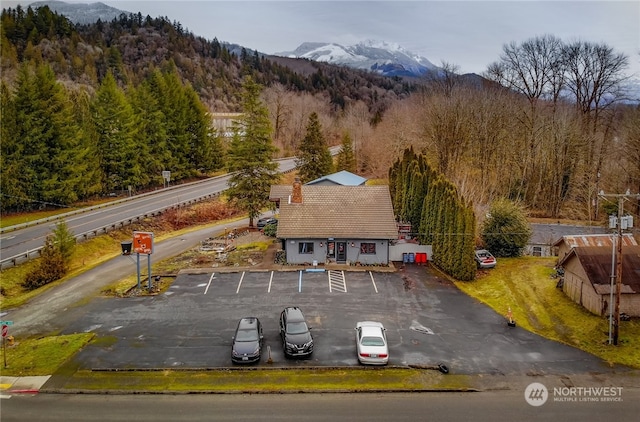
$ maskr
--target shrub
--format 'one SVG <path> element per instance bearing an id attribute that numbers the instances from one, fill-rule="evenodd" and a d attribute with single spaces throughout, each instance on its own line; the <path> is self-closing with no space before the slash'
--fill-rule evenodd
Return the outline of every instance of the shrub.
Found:
<path id="1" fill-rule="evenodd" d="M 41 252 L 41 257 L 38 265 L 26 275 L 22 286 L 30 291 L 52 282 L 61 279 L 66 273 L 72 256 L 76 241 L 65 222 L 60 222 L 56 226 L 51 235 L 47 236 L 44 247 Z"/>
<path id="2" fill-rule="evenodd" d="M 486 248 L 493 254 L 498 257 L 517 257 L 521 255 L 523 249 L 527 244 L 532 234 L 532 230 L 526 218 L 525 211 L 517 204 L 507 199 L 498 199 L 492 204 L 490 210 L 490 214 L 483 224 L 481 236 Z"/>
<path id="3" fill-rule="evenodd" d="M 23 283 L 23 287 L 29 290 L 33 290 L 52 282 L 58 280 L 64 276 L 67 270 L 67 263 L 62 252 L 56 248 L 52 236 L 48 236 L 41 254 L 39 265 L 27 274 Z"/>
<path id="4" fill-rule="evenodd" d="M 263 232 L 266 236 L 275 237 L 277 232 L 277 224 L 268 224 L 263 228 Z"/>

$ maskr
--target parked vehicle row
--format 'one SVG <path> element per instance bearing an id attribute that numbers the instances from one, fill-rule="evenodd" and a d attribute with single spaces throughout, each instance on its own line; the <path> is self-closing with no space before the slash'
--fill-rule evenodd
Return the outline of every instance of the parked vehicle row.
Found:
<path id="1" fill-rule="evenodd" d="M 280 313 L 279 324 L 279 332 L 285 358 L 309 357 L 314 351 L 314 342 L 311 329 L 307 324 L 303 312 L 297 307 L 287 307 Z M 364 321 L 356 323 L 356 345 L 358 361 L 362 364 L 383 365 L 388 364 L 389 354 L 385 330 L 383 323 L 372 321 Z M 231 361 L 239 364 L 260 362 L 264 340 L 262 325 L 257 317 L 245 317 L 239 321 L 232 340 Z"/>

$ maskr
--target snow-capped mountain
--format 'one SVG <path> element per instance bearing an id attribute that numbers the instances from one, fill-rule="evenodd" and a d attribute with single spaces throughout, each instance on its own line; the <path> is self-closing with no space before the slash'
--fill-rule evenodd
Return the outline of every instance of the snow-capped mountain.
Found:
<path id="1" fill-rule="evenodd" d="M 346 46 L 334 43 L 306 42 L 293 51 L 289 52 L 276 53 L 275 55 L 293 58 L 302 58 L 373 71 L 388 76 L 421 76 L 431 72 L 436 72 L 440 69 L 425 58 L 410 52 L 398 45 L 381 41 L 367 40 L 354 45 Z"/>
<path id="2" fill-rule="evenodd" d="M 34 2 L 29 4 L 33 9 L 47 5 L 52 10 L 67 17 L 72 23 L 87 24 L 94 23 L 99 19 L 104 22 L 108 22 L 117 17 L 122 13 L 128 14 L 128 12 L 115 8 L 99 2 L 89 4 L 67 3 L 60 1 L 49 0 L 51 1 L 42 1 Z"/>

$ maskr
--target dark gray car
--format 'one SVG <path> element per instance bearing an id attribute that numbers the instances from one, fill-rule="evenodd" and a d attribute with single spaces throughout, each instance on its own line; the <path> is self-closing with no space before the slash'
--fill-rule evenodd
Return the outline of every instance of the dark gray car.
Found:
<path id="1" fill-rule="evenodd" d="M 285 356 L 290 357 L 306 357 L 312 354 L 314 346 L 313 340 L 310 329 L 306 323 L 303 313 L 298 307 L 287 307 L 282 312 L 280 316 L 280 332 Z"/>
<path id="2" fill-rule="evenodd" d="M 260 361 L 263 341 L 263 337 L 262 326 L 258 318 L 252 317 L 248 317 L 240 319 L 233 338 L 231 357 L 233 363 L 252 363 Z"/>

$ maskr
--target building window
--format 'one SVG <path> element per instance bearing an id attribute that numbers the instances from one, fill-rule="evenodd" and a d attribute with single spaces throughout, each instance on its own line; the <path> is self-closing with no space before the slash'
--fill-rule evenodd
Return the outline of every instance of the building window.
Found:
<path id="1" fill-rule="evenodd" d="M 360 244 L 360 253 L 363 254 L 376 254 L 376 244 L 375 242 L 365 243 L 364 242 Z"/>
<path id="2" fill-rule="evenodd" d="M 534 246 L 532 255 L 537 257 L 541 257 L 542 255 L 542 248 L 538 246 Z"/>
<path id="3" fill-rule="evenodd" d="M 313 254 L 314 250 L 314 243 L 310 242 L 302 242 L 300 243 L 299 244 L 299 254 Z"/>

